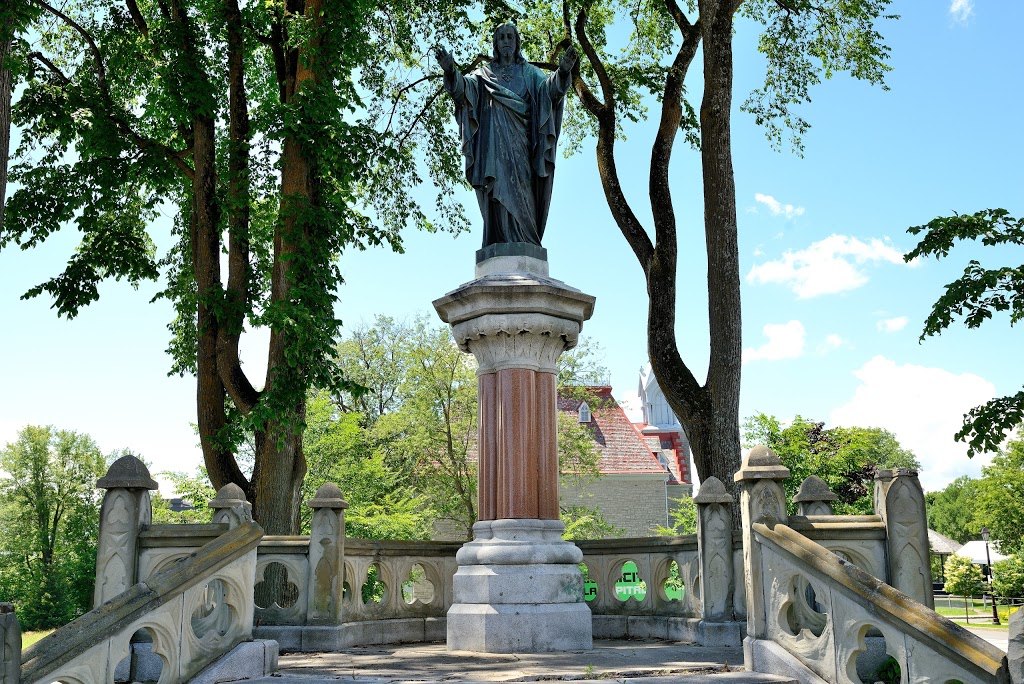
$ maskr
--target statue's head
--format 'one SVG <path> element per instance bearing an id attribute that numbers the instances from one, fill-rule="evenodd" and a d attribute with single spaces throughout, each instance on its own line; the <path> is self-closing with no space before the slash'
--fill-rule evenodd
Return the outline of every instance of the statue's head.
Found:
<path id="1" fill-rule="evenodd" d="M 495 61 L 522 63 L 526 61 L 521 51 L 521 40 L 517 27 L 512 22 L 506 22 L 496 26 L 493 37 L 493 57 Z"/>

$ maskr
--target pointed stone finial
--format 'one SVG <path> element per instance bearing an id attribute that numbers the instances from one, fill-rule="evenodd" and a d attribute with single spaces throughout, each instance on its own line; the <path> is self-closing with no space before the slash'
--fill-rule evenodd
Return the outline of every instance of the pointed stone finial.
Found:
<path id="1" fill-rule="evenodd" d="M 208 507 L 213 509 L 226 508 L 231 508 L 247 502 L 244 491 L 236 483 L 228 483 L 217 491 L 215 498 L 209 501 Z"/>
<path id="2" fill-rule="evenodd" d="M 697 495 L 693 497 L 693 501 L 698 504 L 726 503 L 730 505 L 734 501 L 733 497 L 729 494 L 724 485 L 718 478 L 711 476 L 701 483 L 699 491 Z"/>
<path id="3" fill-rule="evenodd" d="M 811 475 L 804 480 L 801 484 L 798 492 L 793 500 L 798 503 L 816 501 L 833 501 L 839 498 L 835 493 L 833 493 L 826 482 L 817 476 Z"/>
<path id="4" fill-rule="evenodd" d="M 313 499 L 309 500 L 306 505 L 313 509 L 319 509 L 323 508 L 338 509 L 348 509 L 348 504 L 344 499 L 339 487 L 333 483 L 325 483 L 316 492 Z"/>
<path id="5" fill-rule="evenodd" d="M 826 482 L 817 476 L 811 475 L 801 483 L 798 493 L 793 499 L 798 505 L 798 511 L 800 515 L 832 515 L 833 511 L 831 502 L 839 498 L 829 487 Z"/>
<path id="6" fill-rule="evenodd" d="M 111 489 L 115 488 L 157 490 L 159 486 L 151 477 L 146 465 L 136 457 L 129 454 L 118 459 L 110 466 L 105 476 L 98 480 L 96 486 L 103 489 Z"/>
<path id="7" fill-rule="evenodd" d="M 229 483 L 218 490 L 215 498 L 208 502 L 208 507 L 213 510 L 212 523 L 227 523 L 232 530 L 243 522 L 252 522 L 252 506 L 247 500 L 241 487 L 234 483 Z"/>
<path id="8" fill-rule="evenodd" d="M 780 459 L 776 453 L 766 446 L 758 445 L 749 450 L 744 457 L 741 468 L 734 476 L 735 481 L 766 479 L 783 480 L 789 477 L 790 473 L 789 469 L 783 466 Z"/>

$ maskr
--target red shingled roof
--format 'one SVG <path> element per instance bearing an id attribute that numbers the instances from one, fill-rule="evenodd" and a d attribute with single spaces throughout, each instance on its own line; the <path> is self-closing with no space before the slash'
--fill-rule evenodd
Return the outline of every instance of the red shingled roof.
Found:
<path id="1" fill-rule="evenodd" d="M 597 397 L 597 401 L 588 401 L 592 419 L 590 425 L 594 435 L 595 445 L 601 456 L 599 468 L 601 473 L 658 473 L 667 474 L 652 451 L 647 445 L 644 438 L 629 419 L 613 397 L 611 387 L 587 387 L 586 394 Z M 559 395 L 558 404 L 559 411 L 577 415 L 583 400 Z"/>

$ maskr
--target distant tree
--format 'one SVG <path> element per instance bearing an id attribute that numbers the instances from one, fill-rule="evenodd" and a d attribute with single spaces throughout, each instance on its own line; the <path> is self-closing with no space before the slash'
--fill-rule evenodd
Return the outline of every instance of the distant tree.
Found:
<path id="1" fill-rule="evenodd" d="M 671 536 L 695 534 L 697 530 L 697 507 L 692 498 L 681 498 L 675 500 L 669 511 L 669 527 L 657 526 L 654 531 L 657 535 Z"/>
<path id="2" fill-rule="evenodd" d="M 1024 265 L 985 269 L 978 260 L 970 260 L 961 277 L 945 286 L 945 292 L 936 302 L 926 320 L 920 339 L 939 334 L 961 316 L 967 328 L 977 328 L 997 312 L 1008 311 L 1011 325 L 1024 319 Z M 989 209 L 970 214 L 936 218 L 924 225 L 908 228 L 911 235 L 925 234 L 918 245 L 903 257 L 908 261 L 923 256 L 946 257 L 957 242 L 980 239 L 984 246 L 1011 245 L 1024 246 L 1024 220 L 1011 217 L 1006 209 Z M 963 427 L 955 435 L 956 441 L 967 441 L 969 457 L 973 457 L 976 453 L 996 451 L 1013 428 L 1024 423 L 1024 389 L 1016 394 L 995 399 L 972 409 L 964 417 Z"/>
<path id="3" fill-rule="evenodd" d="M 1016 554 L 1006 559 L 993 564 L 993 574 L 992 587 L 995 594 L 1001 597 L 1024 597 L 1024 556 Z"/>
<path id="4" fill-rule="evenodd" d="M 930 492 L 925 495 L 929 529 L 930 528 L 960 543 L 965 543 L 974 537 L 980 528 L 975 522 L 978 488 L 978 481 L 965 475 L 957 478 L 939 492 Z"/>
<path id="5" fill-rule="evenodd" d="M 893 434 L 880 428 L 845 427 L 825 428 L 824 423 L 796 416 L 790 425 L 785 427 L 776 417 L 760 413 L 744 420 L 744 447 L 762 443 L 776 452 L 791 474 L 784 484 L 792 512 L 796 510 L 796 504 L 791 501 L 804 479 L 812 474 L 822 478 L 839 498 L 835 503 L 836 513 L 865 514 L 872 511 L 872 483 L 876 469 L 901 468 L 919 469 L 920 465 L 913 453 L 901 447 Z"/>
<path id="6" fill-rule="evenodd" d="M 970 559 L 953 553 L 946 562 L 945 569 L 946 581 L 943 589 L 950 595 L 964 597 L 965 605 L 965 611 L 969 610 L 967 606 L 968 597 L 972 596 L 977 593 L 980 589 L 983 578 L 980 567 L 972 563 Z"/>
<path id="7" fill-rule="evenodd" d="M 1013 554 L 1024 552 L 1024 440 L 1013 440 L 1008 442 L 1005 449 L 993 457 L 991 465 L 982 468 L 982 477 L 977 484 L 977 495 L 974 501 L 976 526 L 988 526 L 992 539 L 999 541 L 999 549 L 1002 553 Z"/>
<path id="8" fill-rule="evenodd" d="M 0 570 L 0 600 L 17 602 L 23 628 L 42 629 L 62 625 L 90 609 L 94 584 L 101 492 L 95 488 L 96 481 L 106 471 L 106 460 L 89 435 L 49 427 L 28 426 L 19 431 L 17 440 L 0 450 Z"/>

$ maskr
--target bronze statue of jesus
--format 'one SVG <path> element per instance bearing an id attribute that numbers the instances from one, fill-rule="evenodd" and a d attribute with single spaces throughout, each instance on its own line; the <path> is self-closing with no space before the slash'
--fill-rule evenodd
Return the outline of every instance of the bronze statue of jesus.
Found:
<path id="1" fill-rule="evenodd" d="M 519 33 L 514 24 L 505 23 L 496 27 L 493 38 L 493 61 L 464 76 L 456 70 L 453 58 L 443 47 L 435 48 L 436 57 L 444 73 L 444 85 L 455 103 L 468 181 L 475 190 L 484 222 L 483 247 L 500 243 L 527 243 L 540 246 L 549 210 L 557 143 L 562 121 L 564 97 L 571 82 L 571 71 L 578 58 L 572 46 L 562 54 L 557 70 L 550 74 L 527 62 L 522 54 Z"/>

